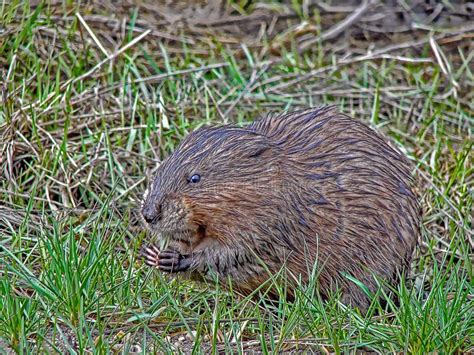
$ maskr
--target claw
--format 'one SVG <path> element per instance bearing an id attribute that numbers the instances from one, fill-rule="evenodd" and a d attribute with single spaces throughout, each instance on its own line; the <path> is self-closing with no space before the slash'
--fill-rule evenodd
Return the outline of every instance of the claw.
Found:
<path id="1" fill-rule="evenodd" d="M 153 246 L 148 246 L 150 247 L 145 247 L 144 252 L 142 253 L 145 259 L 145 263 L 149 266 L 156 267 L 158 267 L 159 262 L 160 258 L 159 259 L 160 251 L 157 247 Z"/>

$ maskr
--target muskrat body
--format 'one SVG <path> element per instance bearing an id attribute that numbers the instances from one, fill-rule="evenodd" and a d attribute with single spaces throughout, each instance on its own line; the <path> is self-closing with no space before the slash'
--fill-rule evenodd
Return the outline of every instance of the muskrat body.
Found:
<path id="1" fill-rule="evenodd" d="M 150 230 L 168 243 L 164 251 L 153 247 L 147 248 L 147 263 L 167 272 L 180 272 L 193 277 L 211 278 L 217 276 L 225 286 L 231 279 L 233 288 L 248 295 L 269 278 L 269 272 L 276 273 L 283 268 L 294 277 L 305 281 L 316 264 L 319 290 L 324 297 L 337 287 L 342 291 L 342 301 L 365 310 L 370 301 L 361 287 L 352 279 L 357 279 L 373 292 L 377 289 L 376 277 L 393 284 L 408 264 L 419 236 L 419 210 L 412 183 L 410 165 L 406 158 L 366 125 L 336 111 L 331 106 L 265 117 L 244 128 L 225 126 L 198 129 L 185 138 L 175 152 L 162 162 L 144 197 L 142 214 Z"/>

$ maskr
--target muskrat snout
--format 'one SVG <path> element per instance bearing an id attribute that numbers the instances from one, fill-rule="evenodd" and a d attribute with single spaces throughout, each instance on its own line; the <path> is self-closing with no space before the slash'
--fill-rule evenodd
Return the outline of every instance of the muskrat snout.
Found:
<path id="1" fill-rule="evenodd" d="M 189 211 L 183 203 L 182 199 L 173 194 L 159 192 L 151 186 L 150 193 L 145 194 L 140 213 L 146 227 L 156 235 L 163 239 L 170 238 L 179 241 L 191 241 L 197 233 L 198 227 L 188 221 Z M 161 184 L 161 181 L 156 181 L 152 184 Z"/>
<path id="2" fill-rule="evenodd" d="M 161 220 L 162 214 L 162 208 L 161 204 L 150 203 L 146 203 L 143 207 L 141 212 L 144 219 L 149 225 L 155 224 Z"/>

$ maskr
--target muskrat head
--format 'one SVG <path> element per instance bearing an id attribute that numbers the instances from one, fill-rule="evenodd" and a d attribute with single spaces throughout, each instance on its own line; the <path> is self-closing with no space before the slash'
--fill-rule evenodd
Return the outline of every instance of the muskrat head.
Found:
<path id="1" fill-rule="evenodd" d="M 265 136 L 248 129 L 229 126 L 210 128 L 202 128 L 190 134 L 180 145 L 175 152 L 162 162 L 155 177 L 145 193 L 141 212 L 148 228 L 162 240 L 183 243 L 192 247 L 209 238 L 225 243 L 236 243 L 228 233 L 247 229 L 249 215 L 254 220 L 262 220 L 269 215 L 265 210 L 271 208 L 273 196 L 278 184 L 280 171 L 278 148 Z"/>

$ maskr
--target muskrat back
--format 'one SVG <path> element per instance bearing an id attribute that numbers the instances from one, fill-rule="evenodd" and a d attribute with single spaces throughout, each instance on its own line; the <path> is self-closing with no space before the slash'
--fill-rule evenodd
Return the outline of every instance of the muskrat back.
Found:
<path id="1" fill-rule="evenodd" d="M 377 289 L 376 277 L 393 284 L 409 263 L 419 236 L 419 211 L 408 160 L 368 126 L 336 111 L 332 106 L 276 115 L 269 115 L 244 128 L 227 126 L 201 128 L 190 134 L 160 166 L 144 197 L 142 214 L 149 229 L 167 243 L 163 251 L 151 246 L 147 250 L 147 263 L 167 272 L 180 272 L 192 278 L 210 278 L 216 276 L 225 286 L 231 279 L 233 288 L 245 294 L 249 294 L 269 278 L 268 271 L 276 273 L 283 267 L 291 275 L 307 280 L 313 267 L 317 262 L 319 291 L 323 296 L 340 287 L 343 302 L 366 309 L 370 303 L 363 290 L 352 280 L 357 279 L 373 292 Z"/>

